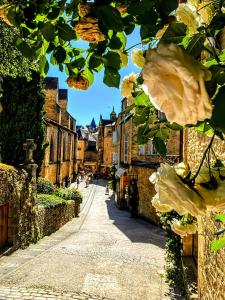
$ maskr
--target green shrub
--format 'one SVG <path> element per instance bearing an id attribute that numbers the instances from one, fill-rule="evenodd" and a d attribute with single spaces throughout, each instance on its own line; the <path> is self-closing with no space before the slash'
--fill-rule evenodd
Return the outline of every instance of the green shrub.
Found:
<path id="1" fill-rule="evenodd" d="M 37 180 L 37 193 L 42 194 L 53 194 L 54 192 L 54 186 L 52 182 L 42 177 L 39 177 Z"/>
<path id="2" fill-rule="evenodd" d="M 66 205 L 67 203 L 67 201 L 61 198 L 56 195 L 52 194 L 53 195 L 43 194 L 38 194 L 37 197 L 37 204 L 46 207 L 44 208 L 48 208 L 55 207 L 61 205 Z"/>
<path id="3" fill-rule="evenodd" d="M 75 189 L 71 189 L 72 194 L 72 198 L 70 199 L 75 200 L 79 203 L 82 203 L 83 199 L 83 197 L 81 193 L 76 189 L 74 188 Z"/>
<path id="4" fill-rule="evenodd" d="M 55 189 L 55 193 L 54 191 L 55 195 L 56 195 L 64 199 L 65 200 L 71 200 L 72 198 L 71 199 L 72 195 L 72 191 L 70 189 L 66 188 L 59 188 Z"/>
<path id="5" fill-rule="evenodd" d="M 74 200 L 78 202 L 78 203 L 82 203 L 83 198 L 81 193 L 76 189 L 64 188 L 57 188 L 59 189 L 55 189 L 55 195 L 56 195 L 66 200 Z"/>

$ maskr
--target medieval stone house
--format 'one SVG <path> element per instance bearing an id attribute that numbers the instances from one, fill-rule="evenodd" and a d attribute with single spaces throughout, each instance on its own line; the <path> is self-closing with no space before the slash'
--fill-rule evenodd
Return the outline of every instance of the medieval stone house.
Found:
<path id="1" fill-rule="evenodd" d="M 77 148 L 77 158 L 78 172 L 82 171 L 89 172 L 96 172 L 97 168 L 97 160 L 98 156 L 97 147 L 97 141 L 98 137 L 97 128 L 94 119 L 93 119 L 90 125 L 84 126 L 77 126 L 77 133 L 78 137 Z"/>
<path id="2" fill-rule="evenodd" d="M 69 183 L 74 177 L 76 173 L 76 148 L 77 144 L 76 121 L 67 111 L 68 95 L 68 91 L 65 89 L 59 89 L 58 78 L 52 77 L 47 77 L 45 80 L 46 87 L 45 88 L 46 99 L 44 108 L 46 113 L 44 119 L 46 126 L 46 137 L 48 145 L 46 149 L 42 169 L 42 176 L 50 180 L 55 184 L 60 186 L 63 185 L 68 185 Z"/>
<path id="3" fill-rule="evenodd" d="M 114 144 L 116 145 L 118 161 L 117 168 L 117 176 L 119 179 L 117 186 L 117 193 L 118 201 L 122 205 L 128 206 L 127 200 L 125 200 L 126 196 L 126 186 L 129 186 L 132 179 L 136 180 L 138 193 L 138 215 L 155 223 L 158 223 L 158 217 L 154 208 L 151 204 L 151 200 L 155 193 L 154 186 L 149 182 L 149 177 L 159 166 L 163 159 L 159 156 L 154 147 L 151 140 L 147 144 L 138 146 L 136 137 L 137 133 L 137 127 L 134 123 L 132 113 L 126 111 L 128 105 L 128 101 L 125 97 L 122 101 L 122 108 L 115 126 L 114 137 Z M 172 133 L 170 138 L 167 143 L 167 155 L 166 160 L 171 163 L 178 162 L 180 158 L 182 140 L 180 135 L 176 133 Z"/>
<path id="4" fill-rule="evenodd" d="M 113 133 L 115 130 L 115 128 L 117 117 L 113 107 L 113 110 L 110 115 L 110 119 L 103 119 L 101 115 L 100 118 L 98 132 L 98 164 L 99 172 L 103 174 L 108 172 L 110 167 L 113 165 L 117 164 L 118 159 L 116 146 L 114 142 L 114 138 Z"/>

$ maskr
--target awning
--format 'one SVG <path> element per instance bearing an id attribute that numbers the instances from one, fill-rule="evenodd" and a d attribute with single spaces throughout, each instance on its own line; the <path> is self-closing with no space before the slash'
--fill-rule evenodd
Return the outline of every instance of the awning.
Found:
<path id="1" fill-rule="evenodd" d="M 126 172 L 126 169 L 120 168 L 116 171 L 115 176 L 120 177 Z"/>

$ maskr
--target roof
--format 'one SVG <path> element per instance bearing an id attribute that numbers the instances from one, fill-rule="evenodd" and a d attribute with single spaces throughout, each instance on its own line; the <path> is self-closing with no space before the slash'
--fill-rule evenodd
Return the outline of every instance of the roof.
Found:
<path id="1" fill-rule="evenodd" d="M 94 117 L 91 122 L 90 127 L 95 128 L 96 128 L 96 123 Z"/>
<path id="2" fill-rule="evenodd" d="M 113 123 L 115 121 L 105 119 L 101 119 L 101 121 L 100 121 L 103 126 L 105 126 Z"/>
<path id="3" fill-rule="evenodd" d="M 44 79 L 45 85 L 45 87 L 48 89 L 57 89 L 58 87 L 58 78 L 56 77 L 47 77 Z"/>
<path id="4" fill-rule="evenodd" d="M 115 125 L 115 122 L 112 123 L 105 126 L 106 127 L 110 127 Z"/>

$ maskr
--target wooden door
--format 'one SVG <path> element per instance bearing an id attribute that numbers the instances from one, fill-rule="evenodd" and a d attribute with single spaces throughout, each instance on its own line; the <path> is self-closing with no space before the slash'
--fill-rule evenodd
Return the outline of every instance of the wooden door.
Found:
<path id="1" fill-rule="evenodd" d="M 8 239 L 8 204 L 5 204 L 0 206 L 0 248 L 4 247 L 7 243 Z"/>

